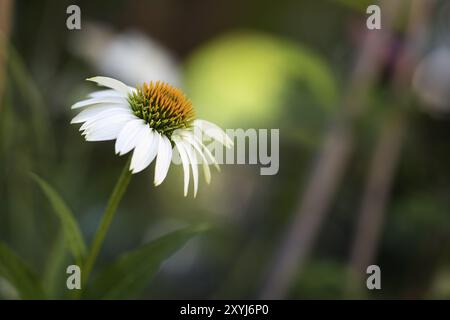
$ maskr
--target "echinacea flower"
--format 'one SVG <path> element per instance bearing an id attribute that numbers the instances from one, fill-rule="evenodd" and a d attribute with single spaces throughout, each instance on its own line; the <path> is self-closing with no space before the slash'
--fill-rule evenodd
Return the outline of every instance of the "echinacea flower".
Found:
<path id="1" fill-rule="evenodd" d="M 80 130 L 87 141 L 98 141 L 115 140 L 115 154 L 123 155 L 133 150 L 129 170 L 133 173 L 137 173 L 145 169 L 156 159 L 154 180 L 156 186 L 163 182 L 168 172 L 173 155 L 173 149 L 176 148 L 179 154 L 184 173 L 184 195 L 187 196 L 191 166 L 193 178 L 195 197 L 198 187 L 198 163 L 202 161 L 205 180 L 209 184 L 211 176 L 208 164 L 213 163 L 218 167 L 217 162 L 202 140 L 194 131 L 200 132 L 211 139 L 217 141 L 227 147 L 231 147 L 233 143 L 223 130 L 213 123 L 195 118 L 192 104 L 180 90 L 166 83 L 158 82 L 144 83 L 141 87 L 133 88 L 117 80 L 106 77 L 94 77 L 88 79 L 110 89 L 92 92 L 87 99 L 78 102 L 73 105 L 72 109 L 85 108 L 79 114 L 72 119 L 71 123 L 83 123 Z"/>

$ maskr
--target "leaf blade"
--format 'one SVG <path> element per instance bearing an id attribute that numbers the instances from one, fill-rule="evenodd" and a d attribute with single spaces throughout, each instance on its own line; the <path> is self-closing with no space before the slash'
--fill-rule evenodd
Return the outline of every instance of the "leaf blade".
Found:
<path id="1" fill-rule="evenodd" d="M 130 252 L 125 253 L 102 271 L 94 280 L 92 284 L 92 288 L 88 291 L 88 297 L 107 299 L 114 299 L 127 298 L 143 290 L 159 269 L 161 264 L 169 257 L 183 246 L 190 239 L 194 236 L 206 230 L 207 226 L 201 225 L 200 226 L 183 228 L 169 233 Z"/>
<path id="2" fill-rule="evenodd" d="M 0 276 L 4 278 L 14 286 L 22 299 L 41 299 L 45 297 L 45 295 L 41 284 L 38 279 L 18 255 L 4 243 L 0 242 Z"/>
<path id="3" fill-rule="evenodd" d="M 54 211 L 60 220 L 65 241 L 77 264 L 81 266 L 86 253 L 86 245 L 81 232 L 72 212 L 60 195 L 44 180 L 34 173 L 30 173 L 33 179 L 40 187 L 53 207 Z"/>

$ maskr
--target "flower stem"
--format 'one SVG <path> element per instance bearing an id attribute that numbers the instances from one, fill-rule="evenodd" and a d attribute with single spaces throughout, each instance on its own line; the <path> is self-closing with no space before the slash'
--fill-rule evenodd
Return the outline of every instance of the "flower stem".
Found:
<path id="1" fill-rule="evenodd" d="M 96 233 L 88 255 L 85 261 L 84 267 L 82 270 L 83 274 L 82 281 L 82 287 L 84 288 L 88 281 L 91 272 L 102 245 L 107 232 L 114 216 L 117 208 L 125 192 L 130 181 L 131 175 L 129 168 L 131 156 L 125 165 L 110 197 L 106 208 L 103 214 L 102 219 Z"/>

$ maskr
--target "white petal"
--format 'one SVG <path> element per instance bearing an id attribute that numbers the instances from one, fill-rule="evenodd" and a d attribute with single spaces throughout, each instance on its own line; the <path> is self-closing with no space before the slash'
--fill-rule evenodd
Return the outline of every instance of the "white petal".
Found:
<path id="1" fill-rule="evenodd" d="M 210 151 L 196 135 L 194 135 L 194 139 L 198 142 L 204 152 L 204 153 L 207 157 L 211 163 L 213 163 L 217 170 L 220 172 L 220 167 L 217 161 L 213 155 L 212 155 Z"/>
<path id="2" fill-rule="evenodd" d="M 194 147 L 197 152 L 202 158 L 202 165 L 206 183 L 209 184 L 211 180 L 211 175 L 207 159 L 202 151 L 201 147 L 198 143 L 194 138 L 194 135 L 190 132 L 185 132 L 184 136 L 183 134 L 183 139 L 188 143 Z"/>
<path id="3" fill-rule="evenodd" d="M 184 141 L 181 141 L 186 152 L 188 156 L 190 164 L 191 164 L 193 178 L 194 184 L 194 196 L 195 198 L 197 193 L 198 187 L 198 174 L 197 159 L 195 153 L 192 151 L 191 146 Z"/>
<path id="4" fill-rule="evenodd" d="M 161 184 L 164 180 L 166 176 L 169 169 L 172 157 L 172 147 L 170 142 L 168 138 L 164 135 L 160 135 L 159 141 L 159 145 L 155 168 L 154 184 L 157 186 Z"/>
<path id="5" fill-rule="evenodd" d="M 181 158 L 184 175 L 184 196 L 187 196 L 188 190 L 190 172 L 189 167 L 189 160 L 186 152 L 182 143 L 180 143 L 180 138 L 175 136 L 171 136 L 176 145 Z"/>
<path id="6" fill-rule="evenodd" d="M 125 115 L 116 115 L 109 117 L 100 119 L 94 122 L 84 131 L 85 137 L 87 141 L 100 141 L 111 140 L 116 139 L 118 135 L 124 126 L 128 121 L 133 119 L 134 115 Z"/>
<path id="7" fill-rule="evenodd" d="M 93 92 L 89 94 L 89 97 L 94 98 L 101 98 L 118 97 L 123 97 L 123 93 L 122 95 L 121 93 L 111 89 L 107 89 L 105 90 L 101 90 Z"/>
<path id="8" fill-rule="evenodd" d="M 208 121 L 199 119 L 195 119 L 197 120 L 194 120 L 193 125 L 199 128 L 209 137 L 220 142 L 228 148 L 232 146 L 233 142 L 220 127 Z"/>
<path id="9" fill-rule="evenodd" d="M 80 128 L 80 130 L 84 130 L 86 133 L 92 130 L 97 130 L 107 126 L 111 124 L 118 123 L 124 123 L 124 124 L 130 120 L 138 118 L 133 114 L 125 111 L 119 110 L 107 110 L 100 114 L 87 120 Z"/>
<path id="10" fill-rule="evenodd" d="M 71 120 L 71 124 L 80 123 L 81 123 L 100 115 L 106 111 L 112 110 L 123 109 L 121 110 L 125 109 L 121 107 L 116 107 L 113 105 L 98 104 L 100 105 L 95 105 L 87 108 L 82 111 L 76 116 Z"/>
<path id="11" fill-rule="evenodd" d="M 111 108 L 96 115 L 91 117 L 85 121 L 79 130 L 82 131 L 87 131 L 94 126 L 98 126 L 101 122 L 107 124 L 111 122 L 122 120 L 127 120 L 138 119 L 130 110 L 119 108 Z"/>
<path id="12" fill-rule="evenodd" d="M 131 173 L 137 173 L 143 170 L 152 162 L 156 155 L 158 150 L 158 146 L 159 140 L 157 134 L 152 129 L 148 127 L 148 129 L 144 131 L 134 150 L 130 166 Z"/>
<path id="13" fill-rule="evenodd" d="M 211 180 L 211 172 L 208 164 L 206 159 L 202 153 L 199 154 L 204 158 L 203 163 L 203 171 L 206 183 L 209 184 L 210 184 Z"/>
<path id="14" fill-rule="evenodd" d="M 88 133 L 87 133 L 85 137 L 86 141 L 104 141 L 117 139 L 116 138 L 123 126 L 124 125 L 120 123 L 116 123 L 108 126 L 108 127 L 97 130 L 93 130 Z"/>
<path id="15" fill-rule="evenodd" d="M 191 130 L 182 129 L 178 129 L 173 132 L 172 136 L 178 136 L 182 139 L 186 136 L 192 136 L 193 138 L 198 144 L 201 148 L 203 152 L 202 153 L 210 160 L 206 162 L 209 163 L 213 163 L 217 170 L 220 172 L 220 168 L 218 163 L 214 156 L 212 155 L 210 151 L 203 143 L 199 137 L 195 134 L 191 132 Z"/>
<path id="16" fill-rule="evenodd" d="M 95 91 L 89 94 L 88 96 L 92 98 L 116 98 L 118 97 L 125 98 L 123 94 L 122 93 L 112 89 L 108 89 L 104 90 L 101 90 Z M 130 92 L 136 92 L 136 89 L 132 87 L 128 86 Z"/>
<path id="17" fill-rule="evenodd" d="M 119 97 L 103 97 L 93 98 L 82 100 L 78 102 L 71 106 L 71 109 L 75 109 L 93 105 L 100 104 L 109 104 L 107 105 L 115 104 L 120 105 L 124 107 L 130 108 L 126 99 L 118 96 Z"/>
<path id="18" fill-rule="evenodd" d="M 127 123 L 120 132 L 117 138 L 115 145 L 115 150 L 116 154 L 122 155 L 127 153 L 133 149 L 136 145 L 140 138 L 144 134 L 144 130 L 147 130 L 148 126 L 144 120 L 140 119 L 134 119 L 127 122 Z"/>
<path id="19" fill-rule="evenodd" d="M 132 92 L 129 87 L 120 81 L 117 80 L 112 78 L 106 77 L 99 76 L 95 77 L 89 78 L 86 80 L 95 82 L 100 85 L 111 88 L 121 93 L 125 96 L 128 96 L 128 94 L 132 93 Z"/>

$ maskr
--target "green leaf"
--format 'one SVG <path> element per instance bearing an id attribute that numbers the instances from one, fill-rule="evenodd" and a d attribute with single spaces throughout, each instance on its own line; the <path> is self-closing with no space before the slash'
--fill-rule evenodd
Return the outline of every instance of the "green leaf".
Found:
<path id="1" fill-rule="evenodd" d="M 20 96 L 28 104 L 30 115 L 29 117 L 31 126 L 33 128 L 34 140 L 40 155 L 44 155 L 49 159 L 53 159 L 55 154 L 54 141 L 54 136 L 50 133 L 52 132 L 51 127 L 52 123 L 49 119 L 49 108 L 46 107 L 46 103 L 38 86 L 36 80 L 35 82 L 26 66 L 24 60 L 19 53 L 9 41 L 3 41 L 5 45 L 4 51 L 7 51 L 7 61 L 11 82 L 14 82 L 15 88 L 17 88 L 21 94 Z M 1 33 L 0 36 L 0 41 L 5 40 L 1 38 Z"/>
<path id="2" fill-rule="evenodd" d="M 56 299 L 61 297 L 67 293 L 67 288 L 60 283 L 65 283 L 67 275 L 66 270 L 67 266 L 71 264 L 71 257 L 68 253 L 66 243 L 65 245 L 63 230 L 61 229 L 55 236 L 50 249 L 42 276 L 42 280 L 45 285 L 46 292 L 49 299 Z"/>
<path id="3" fill-rule="evenodd" d="M 82 261 L 86 254 L 86 246 L 78 225 L 71 211 L 59 194 L 44 180 L 35 174 L 31 173 L 32 178 L 36 181 L 46 195 L 54 210 L 60 220 L 62 227 L 64 239 L 75 260 L 78 265 L 82 265 Z"/>
<path id="4" fill-rule="evenodd" d="M 159 269 L 162 263 L 184 245 L 190 238 L 208 229 L 203 225 L 193 227 L 189 227 L 174 231 L 121 256 L 109 266 L 102 271 L 93 281 L 92 286 L 87 295 L 91 298 L 114 299 L 129 298 L 143 290 Z"/>
<path id="5" fill-rule="evenodd" d="M 41 285 L 38 279 L 20 258 L 5 244 L 0 242 L 0 276 L 6 279 L 19 292 L 21 299 L 40 299 L 44 298 L 44 293 Z"/>

